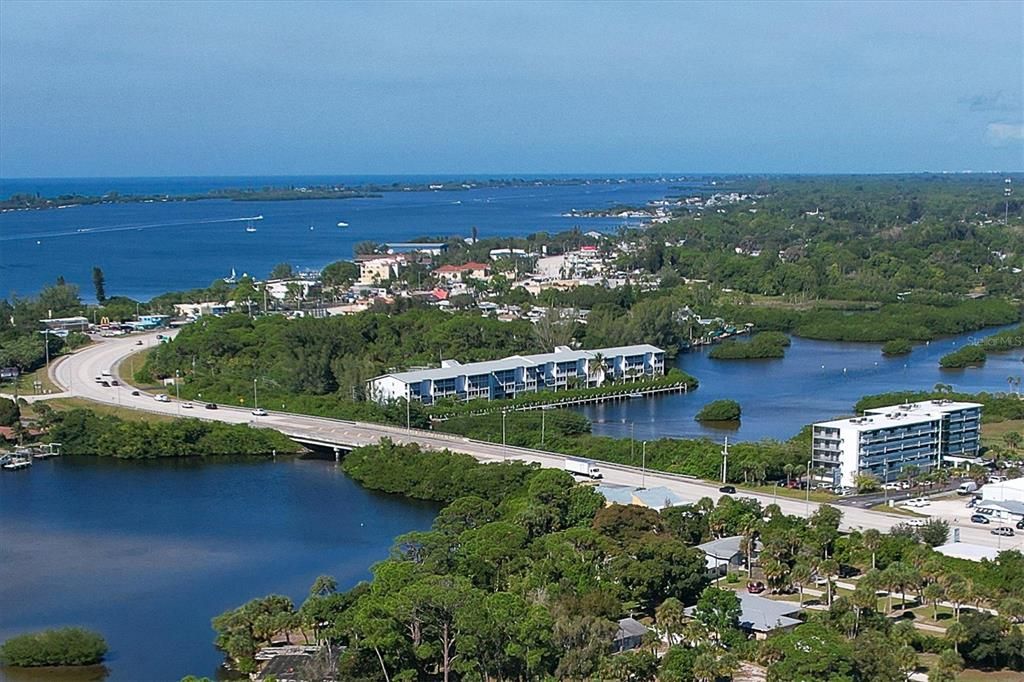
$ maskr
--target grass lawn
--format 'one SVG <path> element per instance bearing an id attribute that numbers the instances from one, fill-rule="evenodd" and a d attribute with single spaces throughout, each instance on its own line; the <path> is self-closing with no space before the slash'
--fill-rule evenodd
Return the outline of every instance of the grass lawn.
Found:
<path id="1" fill-rule="evenodd" d="M 973 669 L 964 669 L 957 677 L 957 682 L 1024 682 L 1024 673 L 1009 671 L 995 671 L 989 672 Z M 923 653 L 918 655 L 919 667 L 925 670 L 929 670 L 937 664 L 939 658 L 938 654 L 927 653 Z"/>
<path id="2" fill-rule="evenodd" d="M 45 366 L 33 372 L 21 375 L 17 383 L 17 393 L 20 395 L 38 395 L 41 393 L 53 393 L 62 392 L 63 389 L 51 381 L 46 367 Z M 36 391 L 35 384 L 38 380 L 41 386 L 41 391 Z"/>
<path id="3" fill-rule="evenodd" d="M 880 503 L 871 507 L 871 511 L 885 512 L 909 517 L 922 518 L 928 518 L 927 515 L 917 512 L 902 506 L 896 506 L 890 507 L 884 503 Z"/>
<path id="4" fill-rule="evenodd" d="M 117 376 L 121 377 L 123 381 L 134 384 L 134 372 L 143 366 L 149 354 L 153 349 L 153 347 L 146 347 L 125 357 L 122 361 L 115 366 L 114 372 Z M 139 389 L 151 388 L 139 385 Z"/>
<path id="5" fill-rule="evenodd" d="M 54 398 L 43 402 L 55 410 L 62 411 L 80 408 L 88 409 L 98 414 L 105 415 L 112 415 L 128 421 L 163 422 L 175 421 L 175 416 L 150 413 L 101 403 L 79 398 Z"/>
<path id="6" fill-rule="evenodd" d="M 770 485 L 759 486 L 736 484 L 737 490 L 744 490 L 757 493 L 762 495 L 766 495 L 782 497 L 792 499 L 805 500 L 807 495 L 806 491 Z M 815 502 L 826 503 L 834 502 L 839 498 L 835 495 L 824 491 L 812 490 L 810 494 L 810 500 Z"/>
<path id="7" fill-rule="evenodd" d="M 981 440 L 983 445 L 1004 445 L 1002 438 L 1005 433 L 1015 431 L 1024 435 L 1024 420 L 1006 420 L 1001 422 L 984 423 L 981 427 Z"/>

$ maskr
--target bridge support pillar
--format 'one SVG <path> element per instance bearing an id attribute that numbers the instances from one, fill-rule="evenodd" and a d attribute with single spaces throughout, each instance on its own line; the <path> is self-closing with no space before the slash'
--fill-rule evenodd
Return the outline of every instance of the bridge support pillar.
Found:
<path id="1" fill-rule="evenodd" d="M 340 448 L 334 446 L 333 450 L 334 454 L 335 462 L 340 462 Z"/>

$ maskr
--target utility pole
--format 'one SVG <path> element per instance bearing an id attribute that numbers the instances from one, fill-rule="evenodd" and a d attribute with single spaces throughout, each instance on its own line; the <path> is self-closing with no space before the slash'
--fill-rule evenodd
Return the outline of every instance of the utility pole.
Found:
<path id="1" fill-rule="evenodd" d="M 1007 177 L 1004 181 L 1004 225 L 1008 225 L 1008 201 L 1012 194 L 1012 179 Z"/>
<path id="2" fill-rule="evenodd" d="M 640 489 L 645 489 L 646 456 L 646 449 L 647 441 L 642 441 L 642 457 L 641 480 L 641 485 Z"/>
<path id="3" fill-rule="evenodd" d="M 253 381 L 254 404 L 254 410 L 258 410 L 257 389 L 257 378 L 254 378 Z"/>
<path id="4" fill-rule="evenodd" d="M 45 364 L 48 370 L 49 367 L 49 351 L 48 342 L 49 328 L 44 330 L 44 342 Z"/>
<path id="5" fill-rule="evenodd" d="M 180 373 L 177 369 L 175 372 L 176 404 L 177 414 L 180 416 L 181 405 L 180 400 Z"/>
<path id="6" fill-rule="evenodd" d="M 723 484 L 726 484 L 727 474 L 728 443 L 728 437 L 726 437 L 722 451 L 723 460 L 722 461 L 721 479 Z"/>
<path id="7" fill-rule="evenodd" d="M 507 458 L 506 430 L 506 422 L 507 410 L 503 409 L 501 413 L 502 415 L 502 454 L 503 458 Z"/>
<path id="8" fill-rule="evenodd" d="M 407 384 L 406 406 L 407 426 L 407 431 L 411 431 L 411 387 Z"/>
<path id="9" fill-rule="evenodd" d="M 808 460 L 806 472 L 807 472 L 806 490 L 805 505 L 805 516 L 809 516 L 809 497 L 811 486 L 811 476 L 813 460 Z"/>

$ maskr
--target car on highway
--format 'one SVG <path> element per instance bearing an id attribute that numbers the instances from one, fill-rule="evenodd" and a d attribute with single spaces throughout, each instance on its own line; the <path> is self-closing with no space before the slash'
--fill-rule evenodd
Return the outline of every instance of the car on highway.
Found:
<path id="1" fill-rule="evenodd" d="M 1011 537 L 1015 535 L 1014 531 L 1011 527 L 1007 526 L 1001 526 L 1003 527 L 998 527 L 991 530 L 990 533 L 994 535 L 1001 536 Z"/>
<path id="2" fill-rule="evenodd" d="M 1024 530 L 1024 519 L 1023 519 L 1016 524 L 1016 528 L 1020 530 Z"/>
<path id="3" fill-rule="evenodd" d="M 192 409 L 193 407 L 192 403 L 190 402 L 186 402 L 182 404 L 182 408 L 187 409 Z"/>
<path id="4" fill-rule="evenodd" d="M 973 514 L 970 519 L 972 523 L 985 524 L 989 524 L 991 521 L 989 517 L 985 515 L 981 514 Z"/>
<path id="5" fill-rule="evenodd" d="M 118 380 L 114 379 L 116 380 L 111 380 L 110 383 L 111 386 L 118 386 L 120 385 Z"/>
<path id="6" fill-rule="evenodd" d="M 165 403 L 170 402 L 169 396 L 165 394 L 159 394 L 155 396 L 155 400 L 159 402 L 163 402 Z"/>
<path id="7" fill-rule="evenodd" d="M 101 381 L 100 384 L 103 387 L 110 387 L 111 385 L 109 382 L 104 380 L 105 381 Z"/>
<path id="8" fill-rule="evenodd" d="M 135 345 L 143 345 L 143 341 L 141 340 L 137 340 L 135 343 Z"/>
<path id="9" fill-rule="evenodd" d="M 251 414 L 255 416 L 267 416 L 268 413 L 262 408 L 258 408 L 253 410 L 252 410 Z"/>
<path id="10" fill-rule="evenodd" d="M 736 492 L 736 488 L 731 485 L 726 485 L 719 488 L 719 492 L 729 494 L 733 494 Z"/>
<path id="11" fill-rule="evenodd" d="M 205 405 L 205 409 L 210 410 L 214 410 L 218 409 L 217 405 L 214 403 L 206 403 Z"/>
<path id="12" fill-rule="evenodd" d="M 139 391 L 138 390 L 134 390 L 130 392 L 132 396 L 139 396 L 141 395 Z"/>

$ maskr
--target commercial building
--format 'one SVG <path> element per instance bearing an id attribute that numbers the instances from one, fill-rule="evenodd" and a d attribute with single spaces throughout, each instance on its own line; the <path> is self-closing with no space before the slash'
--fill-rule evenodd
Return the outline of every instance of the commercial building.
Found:
<path id="1" fill-rule="evenodd" d="M 461 364 L 454 360 L 443 361 L 441 367 L 387 374 L 368 381 L 369 395 L 378 402 L 409 399 L 431 404 L 443 398 L 451 398 L 462 401 L 477 399 L 508 399 L 542 390 L 558 390 L 570 387 L 598 386 L 608 379 L 631 379 L 650 378 L 663 375 L 665 354 L 662 349 L 646 344 L 588 350 L 574 350 L 564 346 L 556 347 L 553 353 L 514 356 L 494 361 Z M 603 358 L 602 368 L 594 367 L 593 360 Z"/>
<path id="2" fill-rule="evenodd" d="M 870 474 L 884 483 L 899 479 L 904 468 L 913 467 L 922 472 L 941 466 L 947 457 L 973 457 L 978 453 L 981 404 L 943 400 L 932 400 L 866 410 L 863 416 L 813 424 L 811 465 L 817 470 L 812 480 L 827 486 L 854 486 L 857 474 Z"/>
<path id="3" fill-rule="evenodd" d="M 1019 478 L 983 485 L 979 491 L 983 500 L 997 502 L 1013 502 L 1024 503 L 1024 478 Z"/>

